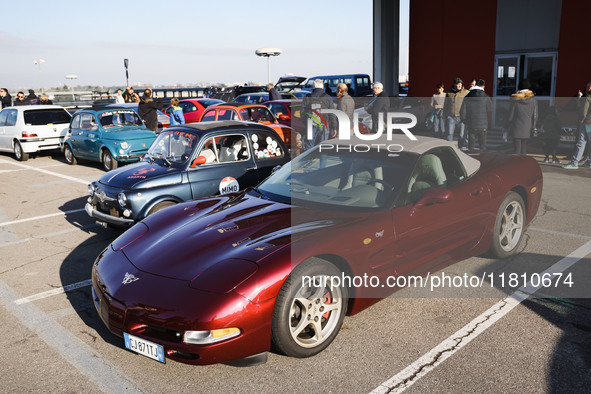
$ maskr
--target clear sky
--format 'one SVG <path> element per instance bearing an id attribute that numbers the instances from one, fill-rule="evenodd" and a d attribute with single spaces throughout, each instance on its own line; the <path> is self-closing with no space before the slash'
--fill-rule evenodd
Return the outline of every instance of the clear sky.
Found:
<path id="1" fill-rule="evenodd" d="M 240 1 L 236 0 L 214 1 L 179 0 L 172 2 L 155 1 L 105 0 L 95 2 L 64 0 L 52 2 L 36 0 L 15 2 L 0 1 L 2 12 L 0 28 L 0 86 L 12 89 L 82 85 L 97 85 L 112 86 L 125 84 L 124 57 L 129 59 L 129 84 L 149 83 L 156 85 L 190 84 L 201 82 L 267 82 L 267 59 L 255 56 L 255 50 L 262 47 L 280 48 L 283 52 L 280 56 L 271 58 L 271 81 L 288 73 L 305 76 L 346 73 L 372 73 L 372 0 L 301 0 L 296 2 L 263 0 Z M 66 80 L 65 75 L 78 75 L 75 81 Z M 34 65 L 35 59 L 44 59 L 44 63 Z"/>

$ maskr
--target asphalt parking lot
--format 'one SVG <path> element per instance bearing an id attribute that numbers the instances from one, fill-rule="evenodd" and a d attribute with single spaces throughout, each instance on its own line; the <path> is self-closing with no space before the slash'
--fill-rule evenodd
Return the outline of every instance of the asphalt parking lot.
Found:
<path id="1" fill-rule="evenodd" d="M 346 318 L 341 332 L 329 349 L 310 359 L 294 359 L 271 353 L 266 364 L 245 368 L 224 364 L 197 367 L 169 361 L 164 365 L 124 349 L 123 340 L 107 331 L 95 310 L 90 295 L 90 270 L 96 255 L 121 233 L 100 227 L 82 210 L 87 197 L 87 184 L 105 173 L 95 164 L 68 166 L 60 155 L 41 154 L 25 162 L 18 162 L 9 154 L 0 154 L 0 345 L 3 350 L 3 366 L 0 370 L 1 392 L 397 392 L 587 392 L 591 386 L 591 292 L 578 285 L 578 292 L 565 294 L 553 288 L 542 288 L 534 295 L 498 287 L 480 291 L 457 289 L 441 294 L 423 294 L 407 288 L 355 316 Z M 543 201 L 537 216 L 529 228 L 520 254 L 504 261 L 475 256 L 443 271 L 460 276 L 467 272 L 474 275 L 520 273 L 529 275 L 545 271 L 569 273 L 576 284 L 590 283 L 591 211 L 589 207 L 591 169 L 565 170 L 556 165 L 543 165 L 544 181 Z"/>

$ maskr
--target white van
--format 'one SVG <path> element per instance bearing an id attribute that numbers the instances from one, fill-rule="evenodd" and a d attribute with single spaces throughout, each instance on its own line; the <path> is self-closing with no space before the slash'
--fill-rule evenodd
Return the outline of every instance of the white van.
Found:
<path id="1" fill-rule="evenodd" d="M 17 160 L 22 161 L 28 160 L 29 154 L 43 150 L 59 149 L 67 133 L 71 117 L 64 107 L 56 105 L 24 105 L 4 108 L 0 113 L 0 151 L 7 152 L 13 152 Z"/>

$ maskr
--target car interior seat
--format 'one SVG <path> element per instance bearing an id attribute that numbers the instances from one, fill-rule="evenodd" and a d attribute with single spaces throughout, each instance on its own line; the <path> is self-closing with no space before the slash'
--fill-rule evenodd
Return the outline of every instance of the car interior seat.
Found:
<path id="1" fill-rule="evenodd" d="M 426 154 L 420 158 L 419 162 L 413 174 L 410 179 L 408 190 L 412 201 L 416 201 L 416 199 L 420 198 L 426 189 L 434 187 L 444 187 L 446 184 L 446 177 L 441 160 L 439 157 L 433 154 Z"/>
<path id="2" fill-rule="evenodd" d="M 221 143 L 220 152 L 220 161 L 225 162 L 241 160 L 243 155 L 243 145 L 245 145 L 245 141 L 244 138 L 239 137 L 237 138 L 227 138 Z"/>
<path id="3" fill-rule="evenodd" d="M 213 163 L 217 162 L 215 153 L 211 149 L 207 148 L 205 149 L 204 149 L 200 152 L 200 156 L 204 156 L 206 159 L 206 164 Z"/>
<path id="4" fill-rule="evenodd" d="M 372 168 L 362 160 L 354 160 L 351 164 L 345 177 L 341 179 L 339 189 L 345 189 L 370 184 L 370 180 L 376 179 L 380 180 L 383 179 L 383 171 L 381 167 Z M 376 182 L 371 184 L 382 191 L 383 189 L 383 184 Z"/>

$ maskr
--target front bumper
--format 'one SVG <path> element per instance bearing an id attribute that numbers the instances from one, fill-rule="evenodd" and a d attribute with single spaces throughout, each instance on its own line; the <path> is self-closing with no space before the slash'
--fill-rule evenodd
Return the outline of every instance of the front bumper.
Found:
<path id="1" fill-rule="evenodd" d="M 132 226 L 135 222 L 133 219 L 129 219 L 118 217 L 113 216 L 99 211 L 93 207 L 92 203 L 87 203 L 85 206 L 85 210 L 89 216 L 98 219 L 98 220 L 115 226 L 122 227 L 128 227 Z"/>

